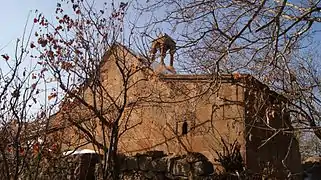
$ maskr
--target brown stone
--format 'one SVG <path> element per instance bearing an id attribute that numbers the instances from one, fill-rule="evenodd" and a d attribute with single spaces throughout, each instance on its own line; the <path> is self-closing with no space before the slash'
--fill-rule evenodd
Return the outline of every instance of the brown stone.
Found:
<path id="1" fill-rule="evenodd" d="M 157 173 L 159 174 L 155 174 L 157 175 L 153 177 L 152 180 L 166 180 L 166 177 L 164 173 Z"/>
<path id="2" fill-rule="evenodd" d="M 195 162 L 192 166 L 193 170 L 193 174 L 197 176 L 204 176 L 209 175 L 213 173 L 214 173 L 214 171 L 213 164 L 208 161 L 197 161 L 199 162 Z"/>
<path id="3" fill-rule="evenodd" d="M 200 161 L 208 161 L 208 158 L 202 154 L 197 152 L 190 152 L 188 153 L 187 153 L 186 157 L 186 161 L 189 163 L 194 163 Z"/>
<path id="4" fill-rule="evenodd" d="M 144 173 L 144 176 L 149 179 L 151 179 L 155 177 L 156 176 L 155 172 L 151 171 L 148 171 Z"/>
<path id="5" fill-rule="evenodd" d="M 151 168 L 152 164 L 152 157 L 147 156 L 143 155 L 142 156 L 138 156 L 138 163 L 139 169 L 143 171 L 147 171 Z"/>
<path id="6" fill-rule="evenodd" d="M 122 120 L 120 124 L 120 132 L 126 130 L 119 140 L 119 151 L 126 153 L 144 152 L 154 150 L 162 150 L 167 154 L 171 153 L 182 154 L 189 152 L 206 152 L 205 156 L 214 164 L 217 157 L 216 152 L 223 152 L 223 141 L 227 146 L 237 140 L 240 146 L 240 151 L 246 167 L 254 173 L 261 173 L 264 169 L 261 165 L 272 161 L 276 169 L 283 169 L 282 160 L 287 156 L 283 162 L 293 174 L 302 172 L 301 161 L 298 143 L 294 134 L 289 133 L 285 134 L 280 133 L 266 143 L 262 145 L 262 141 L 269 139 L 275 131 L 285 129 L 292 129 L 290 118 L 286 113 L 287 103 L 286 98 L 271 90 L 265 85 L 250 75 L 241 74 L 237 76 L 230 74 L 221 74 L 217 76 L 202 74 L 195 75 L 187 74 L 158 74 L 135 53 L 121 45 L 114 45 L 104 57 L 101 69 L 101 81 L 111 97 L 119 97 L 119 92 L 123 92 L 123 81 L 116 62 L 120 59 L 126 61 L 128 67 L 139 67 L 143 69 L 136 73 L 131 79 L 132 88 L 128 90 L 128 102 L 133 102 L 140 98 L 144 100 L 138 102 L 129 118 L 128 123 L 124 123 L 126 113 L 130 112 L 135 103 L 128 103 Z M 52 120 L 52 124 L 68 124 L 68 117 L 77 120 L 86 117 L 90 123 L 98 119 L 94 117 L 92 113 L 80 105 L 67 112 L 59 112 Z M 77 147 L 80 144 L 86 144 L 86 139 L 81 140 L 73 133 L 77 132 L 77 128 L 55 128 L 59 130 L 58 136 Z M 83 89 L 85 100 L 92 104 L 93 93 L 88 89 Z M 139 167 L 146 170 L 151 161 L 146 157 L 139 162 Z M 94 133 L 102 143 L 101 128 L 98 122 Z M 181 123 L 187 121 L 187 134 L 182 134 Z M 94 144 L 88 143 L 84 148 L 91 148 Z M 118 57 L 113 54 L 125 55 Z"/>
<path id="7" fill-rule="evenodd" d="M 138 165 L 137 158 L 135 157 L 127 157 L 126 160 L 126 169 L 129 170 L 138 170 Z"/>
<path id="8" fill-rule="evenodd" d="M 167 155 L 163 152 L 165 151 L 146 151 L 148 152 L 144 153 L 147 157 L 148 156 L 155 158 L 161 158 Z"/>
<path id="9" fill-rule="evenodd" d="M 166 172 L 167 168 L 167 164 L 168 165 L 165 158 L 157 158 L 159 159 L 154 159 L 151 163 L 151 170 L 155 171 L 156 172 Z"/>
<path id="10" fill-rule="evenodd" d="M 181 159 L 174 161 L 172 169 L 172 174 L 175 176 L 182 176 L 186 177 L 189 176 L 189 171 L 190 173 L 191 168 L 190 164 L 185 161 L 187 160 Z"/>
<path id="11" fill-rule="evenodd" d="M 147 178 L 145 177 L 143 172 L 125 172 L 127 173 L 123 173 L 121 176 L 121 179 L 126 180 L 147 180 Z"/>

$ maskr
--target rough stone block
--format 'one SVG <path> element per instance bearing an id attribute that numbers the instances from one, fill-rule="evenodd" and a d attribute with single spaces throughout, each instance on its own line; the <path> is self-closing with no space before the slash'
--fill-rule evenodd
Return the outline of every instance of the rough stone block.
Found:
<path id="1" fill-rule="evenodd" d="M 197 162 L 192 165 L 193 169 L 193 174 L 199 176 L 209 175 L 213 173 L 214 173 L 214 168 L 212 163 L 208 161 L 201 161 Z"/>
<path id="2" fill-rule="evenodd" d="M 162 151 L 148 151 L 144 154 L 153 158 L 161 158 L 167 155 Z"/>
<path id="3" fill-rule="evenodd" d="M 122 154 L 118 154 L 117 160 L 119 165 L 120 171 L 126 171 L 127 169 L 127 165 L 126 161 L 127 157 L 126 156 Z"/>
<path id="4" fill-rule="evenodd" d="M 126 169 L 129 170 L 136 170 L 138 169 L 138 165 L 137 158 L 135 157 L 127 157 L 126 160 Z"/>
<path id="5" fill-rule="evenodd" d="M 147 171 L 150 170 L 151 167 L 152 157 L 144 156 L 139 156 L 138 159 L 138 163 L 139 169 L 143 171 Z"/>
<path id="6" fill-rule="evenodd" d="M 151 171 L 146 171 L 148 172 L 144 172 L 144 176 L 149 179 L 151 179 L 155 177 L 156 176 L 155 172 Z"/>
<path id="7" fill-rule="evenodd" d="M 121 177 L 121 179 L 126 180 L 143 180 L 147 179 L 142 172 L 138 172 L 134 173 L 131 172 L 127 173 L 123 173 Z"/>
<path id="8" fill-rule="evenodd" d="M 208 161 L 207 157 L 200 153 L 196 152 L 191 152 L 187 154 L 186 157 L 186 161 L 189 163 L 194 163 L 200 161 Z"/>
<path id="9" fill-rule="evenodd" d="M 165 158 L 160 158 L 158 159 L 154 159 L 151 163 L 151 170 L 157 172 L 166 172 L 167 170 L 167 166 L 168 166 L 167 162 Z"/>
<path id="10" fill-rule="evenodd" d="M 170 173 L 172 169 L 173 161 L 174 163 L 174 157 L 176 156 L 170 155 L 168 156 L 166 156 L 162 158 L 163 162 L 164 160 L 166 164 L 166 172 Z"/>
<path id="11" fill-rule="evenodd" d="M 152 179 L 153 180 L 166 180 L 166 177 L 164 173 L 159 173 L 155 175 Z"/>
<path id="12" fill-rule="evenodd" d="M 191 167 L 189 163 L 187 163 L 185 159 L 179 159 L 181 160 L 177 160 L 173 163 L 172 174 L 175 176 L 183 176 L 187 177 L 188 176 L 191 169 Z"/>

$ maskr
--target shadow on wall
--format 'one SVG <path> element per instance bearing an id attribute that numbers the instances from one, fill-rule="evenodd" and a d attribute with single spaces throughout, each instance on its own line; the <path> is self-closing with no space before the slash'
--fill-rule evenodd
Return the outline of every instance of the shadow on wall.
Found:
<path id="1" fill-rule="evenodd" d="M 215 173 L 213 164 L 202 154 L 194 152 L 183 155 L 167 155 L 162 151 L 149 151 L 141 154 L 139 153 L 134 156 L 119 155 L 118 160 L 118 166 L 120 174 L 120 179 L 126 180 L 157 179 L 166 179 L 170 180 L 179 179 L 191 179 L 196 180 L 200 179 L 217 180 L 236 180 L 241 179 L 245 180 L 260 179 L 276 179 L 260 174 L 252 174 L 246 170 L 241 172 L 230 170 L 220 174 Z M 102 165 L 100 162 L 101 157 L 97 154 L 78 154 L 70 156 L 75 159 L 77 164 L 76 168 L 72 170 L 73 174 L 73 179 L 85 180 L 102 180 Z"/>
<path id="2" fill-rule="evenodd" d="M 120 179 L 127 180 L 154 179 L 203 179 L 220 180 L 229 179 L 236 180 L 241 179 L 245 180 L 256 179 L 277 179 L 265 174 L 254 174 L 247 171 L 244 167 L 238 151 L 240 147 L 234 144 L 233 148 L 229 151 L 221 155 L 219 159 L 220 163 L 225 163 L 225 172 L 218 174 L 214 171 L 214 166 L 203 154 L 195 152 L 191 152 L 184 155 L 176 155 L 172 154 L 168 155 L 161 151 L 150 151 L 142 153 L 139 153 L 133 156 L 127 156 L 119 154 L 117 163 L 120 174 Z M 92 152 L 83 151 L 70 154 L 67 160 L 76 166 L 69 166 L 69 173 L 66 177 L 66 179 L 90 180 L 102 180 L 102 166 L 101 162 L 102 156 Z M 304 171 L 304 180 L 321 180 L 321 157 L 312 157 L 303 162 Z M 238 162 L 236 165 L 234 161 Z"/>
<path id="3" fill-rule="evenodd" d="M 120 179 L 127 180 L 155 179 L 213 179 L 215 174 L 213 165 L 202 153 L 189 153 L 185 155 L 167 155 L 162 151 L 150 151 L 140 154 L 139 153 L 134 156 L 129 156 L 119 155 L 118 160 L 120 175 Z M 91 180 L 102 180 L 102 173 L 101 169 L 102 165 L 100 162 L 101 156 L 97 154 L 89 153 L 82 153 L 80 154 L 71 154 L 68 160 L 72 159 L 76 165 L 68 172 L 72 172 L 72 174 L 68 175 L 68 179 Z"/>
<path id="4" fill-rule="evenodd" d="M 194 178 L 203 179 L 207 179 L 214 173 L 214 169 L 213 165 L 203 154 L 199 153 L 189 153 L 185 155 L 167 155 L 162 151 L 149 151 L 141 154 L 139 153 L 134 156 L 128 156 L 120 155 L 118 158 L 119 161 L 120 179 L 128 180 L 149 179 L 196 179 Z M 101 172 L 97 171 L 97 175 L 96 178 L 101 179 Z"/>

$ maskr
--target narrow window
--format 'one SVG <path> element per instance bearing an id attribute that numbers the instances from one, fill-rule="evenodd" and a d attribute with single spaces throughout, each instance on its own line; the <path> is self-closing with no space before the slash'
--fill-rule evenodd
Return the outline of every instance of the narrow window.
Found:
<path id="1" fill-rule="evenodd" d="M 188 125 L 186 121 L 185 120 L 182 126 L 182 135 L 186 135 L 188 131 Z"/>

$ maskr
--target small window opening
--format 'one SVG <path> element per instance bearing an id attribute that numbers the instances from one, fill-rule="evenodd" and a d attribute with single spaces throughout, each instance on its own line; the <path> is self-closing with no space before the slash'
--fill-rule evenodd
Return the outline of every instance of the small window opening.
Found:
<path id="1" fill-rule="evenodd" d="M 182 135 L 186 135 L 188 131 L 188 125 L 186 121 L 185 120 L 182 126 Z"/>

